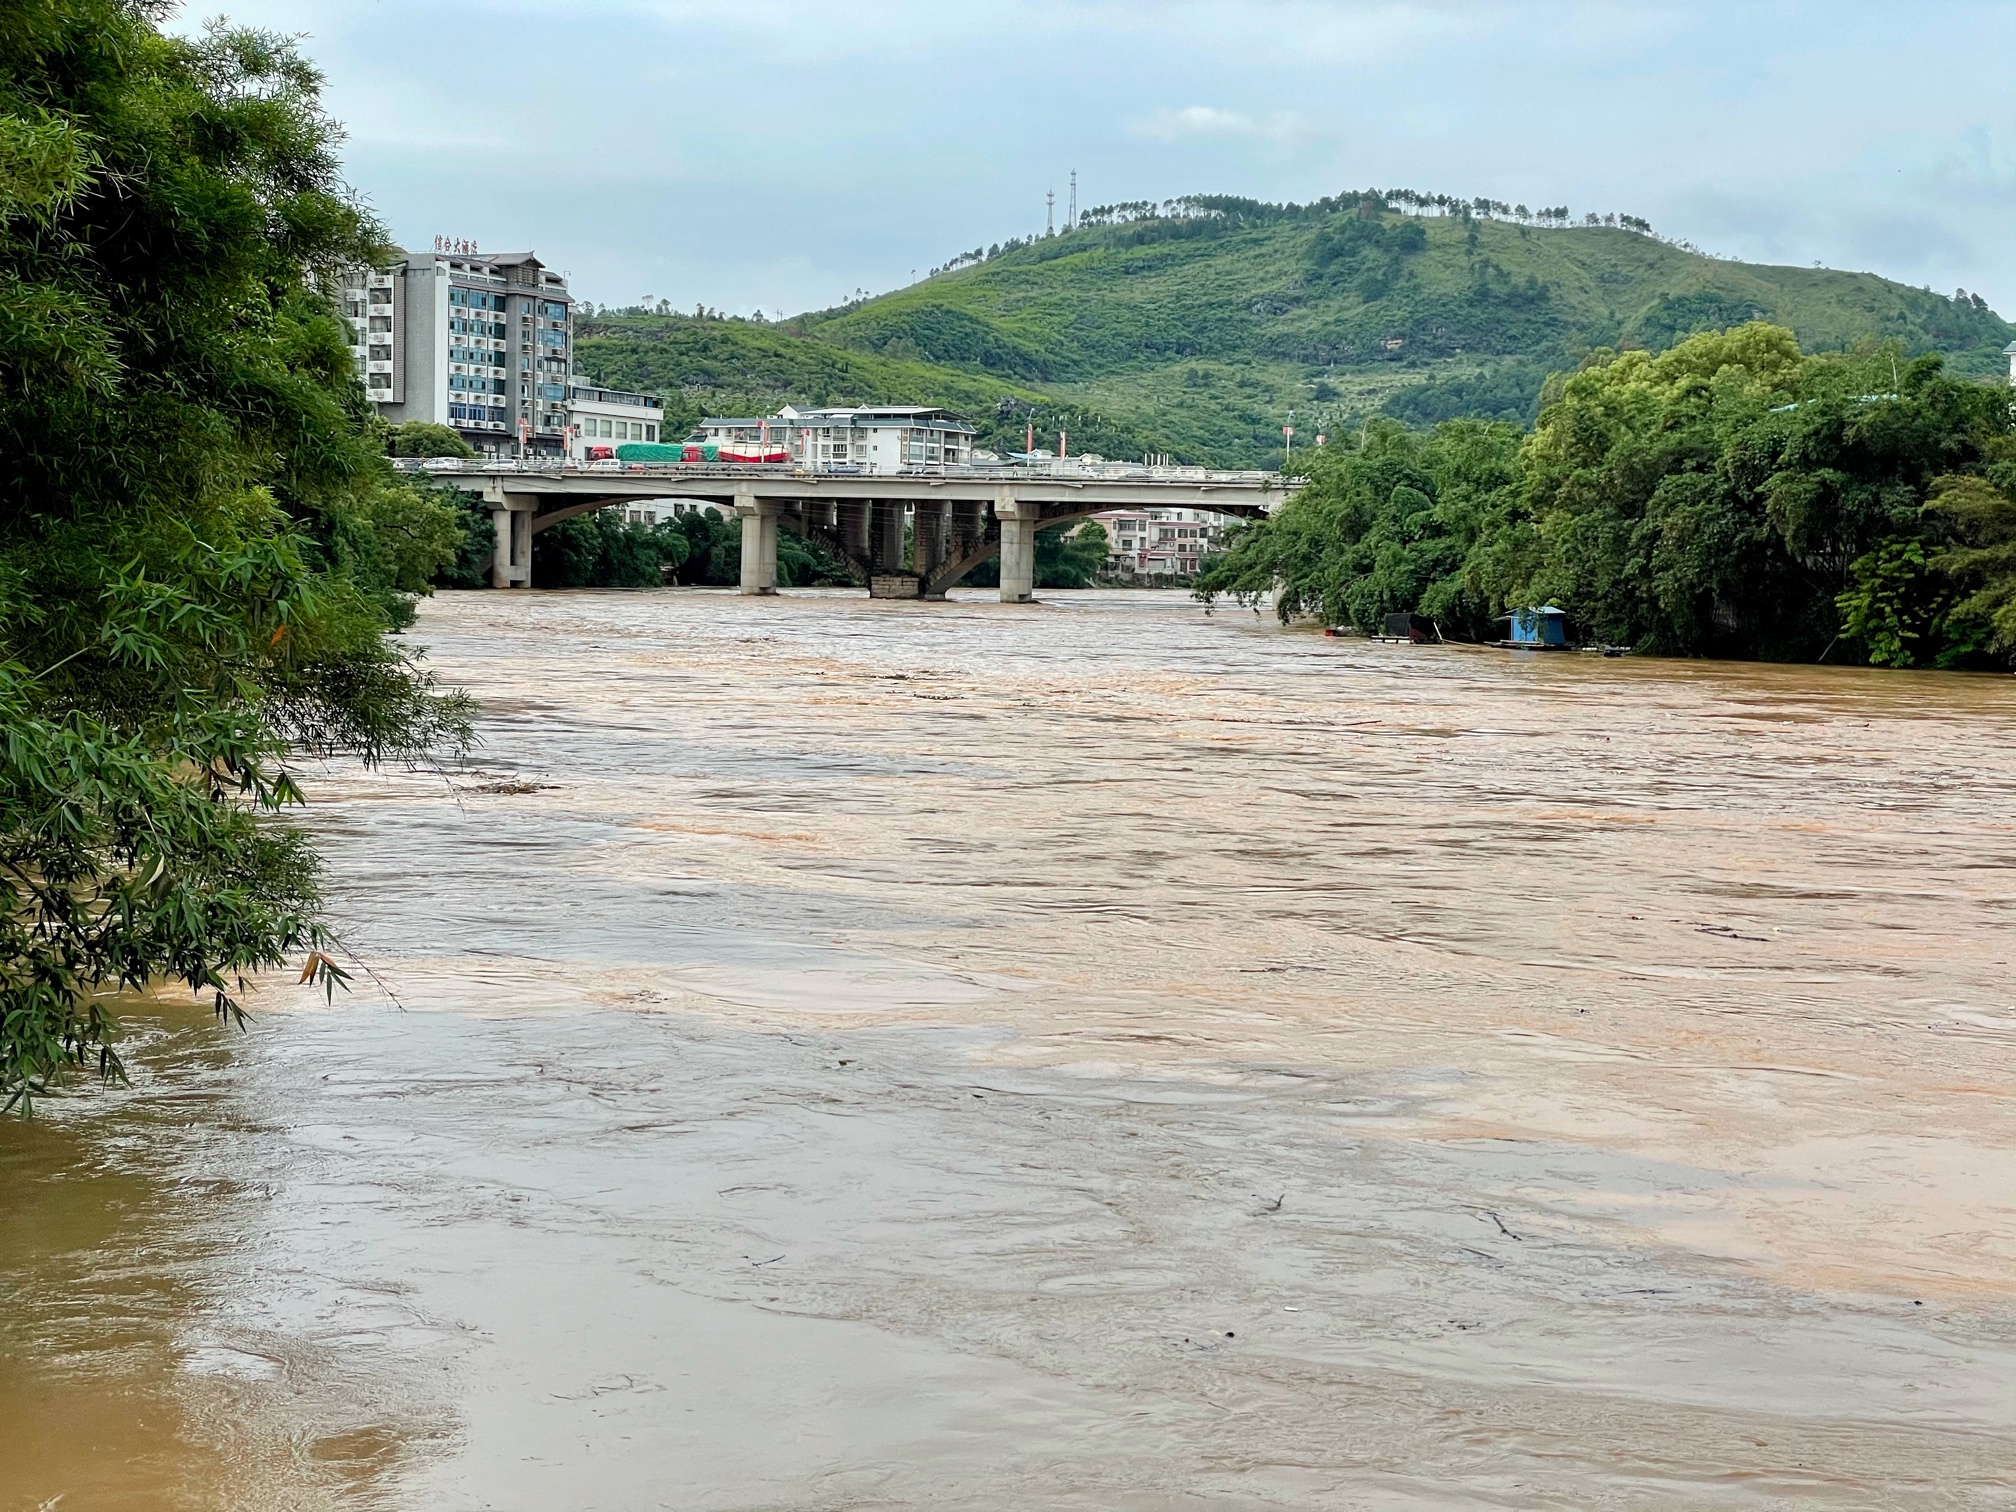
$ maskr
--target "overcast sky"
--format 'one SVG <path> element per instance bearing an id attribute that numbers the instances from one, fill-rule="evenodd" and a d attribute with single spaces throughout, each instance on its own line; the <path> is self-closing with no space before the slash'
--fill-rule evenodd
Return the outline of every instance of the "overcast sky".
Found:
<path id="1" fill-rule="evenodd" d="M 1074 167 L 1082 206 L 1210 191 L 1291 200 L 1377 185 L 1643 215 L 1663 232 L 1742 259 L 1869 270 L 1946 293 L 1963 286 L 2016 313 L 2016 3 L 1894 3 L 1310 3 L 768 3 L 764 0 L 235 0 L 231 19 L 298 33 L 328 76 L 327 102 L 351 133 L 343 154 L 350 180 L 408 247 L 451 233 L 496 250 L 530 249 L 571 274 L 576 295 L 619 305 L 647 295 L 734 311 L 794 312 L 901 285 L 956 252 L 1043 227 L 1045 190 L 1057 191 L 1060 220 Z M 179 24 L 191 30 L 216 4 L 192 6 Z"/>

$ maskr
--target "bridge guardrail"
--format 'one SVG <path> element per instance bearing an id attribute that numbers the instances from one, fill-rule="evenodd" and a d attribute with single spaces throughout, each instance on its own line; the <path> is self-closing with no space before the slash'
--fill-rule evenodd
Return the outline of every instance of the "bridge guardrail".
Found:
<path id="1" fill-rule="evenodd" d="M 1088 463 L 973 465 L 918 464 L 887 475 L 790 463 L 693 463 L 551 462 L 510 459 L 497 460 L 445 458 L 392 458 L 395 470 L 436 474 L 506 474 L 540 477 L 612 475 L 702 479 L 745 477 L 786 477 L 863 479 L 876 476 L 994 481 L 1156 481 L 1258 486 L 1298 483 L 1277 472 L 1113 463 Z"/>

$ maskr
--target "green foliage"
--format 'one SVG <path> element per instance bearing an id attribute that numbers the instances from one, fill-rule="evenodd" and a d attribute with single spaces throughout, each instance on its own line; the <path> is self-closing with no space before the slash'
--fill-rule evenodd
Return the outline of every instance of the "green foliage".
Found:
<path id="1" fill-rule="evenodd" d="M 1393 392 L 1380 406 L 1381 413 L 1422 429 L 1446 419 L 1469 418 L 1500 420 L 1523 426 L 1530 425 L 1537 416 L 1540 391 L 1546 375 L 1542 365 L 1511 359 L 1472 372 L 1458 373 L 1409 384 Z"/>
<path id="2" fill-rule="evenodd" d="M 624 521 L 622 509 L 612 506 L 551 525 L 534 537 L 534 580 L 541 587 L 645 587 L 676 583 L 687 586 L 734 586 L 740 583 L 740 521 L 701 509 L 654 524 Z M 845 585 L 855 581 L 846 563 L 817 542 L 788 530 L 779 530 L 777 554 L 778 584 L 783 587 Z"/>
<path id="3" fill-rule="evenodd" d="M 493 514 L 483 503 L 480 496 L 452 489 L 441 489 L 444 504 L 452 511 L 458 536 L 453 556 L 438 568 L 432 580 L 436 586 L 471 589 L 489 586 L 495 557 L 496 532 Z"/>
<path id="4" fill-rule="evenodd" d="M 406 758 L 467 738 L 467 705 L 437 696 L 385 633 L 450 547 L 452 515 L 387 464 L 327 291 L 338 267 L 377 255 L 381 239 L 342 193 L 312 70 L 280 38 L 215 28 L 196 44 L 164 37 L 148 23 L 155 8 L 103 0 L 43 0 L 0 9 L 0 451 L 8 471 L 0 530 L 0 1103 L 31 1100 L 80 1065 L 120 1075 L 108 994 L 175 978 L 234 1015 L 240 978 L 310 945 L 309 972 L 332 985 L 341 973 L 319 952 L 314 854 L 273 812 L 300 798 L 287 764 L 296 752 Z"/>
<path id="5" fill-rule="evenodd" d="M 1858 273 L 1747 265 L 1705 257 L 1630 228 L 1512 224 L 1455 201 L 1399 194 L 1350 193 L 1306 206 L 1202 196 L 1174 205 L 1103 206 L 1086 228 L 997 250 L 891 294 L 774 325 L 641 314 L 597 320 L 584 327 L 577 360 L 602 381 L 672 394 L 684 421 L 706 413 L 748 413 L 786 402 L 913 402 L 942 404 L 975 420 L 985 445 L 1018 451 L 1030 412 L 1046 449 L 1063 427 L 1077 450 L 1130 458 L 1152 450 L 1193 462 L 1249 466 L 1275 463 L 1287 410 L 1296 409 L 1298 433 L 1345 431 L 1382 412 L 1421 428 L 1457 416 L 1532 423 L 1544 374 L 1573 367 L 1589 350 L 1630 346 L 1663 351 L 1694 333 L 1766 318 L 1792 330 L 1808 350 L 1852 351 L 1890 341 L 1904 357 L 1939 351 L 1957 376 L 1990 376 L 2016 330 L 1984 307 Z M 1439 205 L 1456 213 L 1427 216 L 1393 214 L 1392 203 Z"/>
<path id="6" fill-rule="evenodd" d="M 1990 442 L 1990 462 L 1981 475 L 1946 476 L 1935 480 L 1925 508 L 1927 535 L 1933 546 L 1928 565 L 1951 595 L 1946 627 L 1950 641 L 1967 652 L 1985 650 L 2004 657 L 2016 657 L 2016 441 L 2006 435 Z"/>
<path id="7" fill-rule="evenodd" d="M 1274 597 L 1283 618 L 1305 613 L 1368 630 L 1402 609 L 1438 619 L 1448 634 L 1488 639 L 1504 611 L 1553 599 L 1589 638 L 1660 653 L 1812 660 L 1842 646 L 1878 665 L 1965 665 L 2016 649 L 2016 461 L 2006 389 L 1952 379 L 1935 356 L 1904 362 L 1892 351 L 1810 357 L 1785 328 L 1757 323 L 1693 337 L 1663 354 L 1598 352 L 1577 373 L 1548 383 L 1547 404 L 1532 435 L 1476 422 L 1445 422 L 1426 438 L 1383 422 L 1309 460 L 1311 485 L 1269 520 L 1234 533 L 1200 578 L 1200 596 Z"/>
<path id="8" fill-rule="evenodd" d="M 413 621 L 415 596 L 429 591 L 438 577 L 459 561 L 471 531 L 452 495 L 396 475 L 369 480 L 327 513 L 321 524 L 330 565 L 372 596 L 391 628 L 403 629 Z"/>
<path id="9" fill-rule="evenodd" d="M 1068 589 L 1090 587 L 1104 567 L 1111 550 L 1110 540 L 1104 527 L 1097 521 L 1084 521 L 1072 530 L 1039 531 L 1036 539 L 1035 587 Z"/>
<path id="10" fill-rule="evenodd" d="M 780 529 L 778 533 L 777 562 L 778 585 L 782 587 L 832 586 L 850 586 L 857 581 L 847 563 L 817 541 L 787 529 Z M 739 520 L 736 524 L 739 580 Z"/>
<path id="11" fill-rule="evenodd" d="M 676 582 L 684 586 L 737 586 L 740 580 L 740 540 L 739 521 L 708 510 L 693 510 L 674 519 L 671 528 L 682 536 L 686 544 L 686 554 L 674 567 Z M 780 576 L 783 569 L 784 555 L 780 531 Z"/>
<path id="12" fill-rule="evenodd" d="M 658 586 L 685 560 L 690 547 L 688 536 L 669 523 L 653 524 L 625 521 L 621 507 L 603 508 L 551 525 L 533 537 L 533 576 L 538 587 L 637 587 Z"/>
<path id="13" fill-rule="evenodd" d="M 1485 638 L 1495 606 L 1477 571 L 1479 554 L 1513 509 L 1521 436 L 1516 428 L 1500 423 L 1449 420 L 1424 436 L 1385 419 L 1306 459 L 1310 484 L 1271 518 L 1230 532 L 1223 551 L 1205 561 L 1196 591 L 1208 603 L 1222 594 L 1255 605 L 1271 593 L 1283 620 L 1307 614 L 1372 633 L 1393 611 L 1416 611 L 1439 621 L 1449 637 Z"/>
<path id="14" fill-rule="evenodd" d="M 1866 648 L 1871 665 L 1908 668 L 1915 660 L 1910 643 L 1922 639 L 1927 607 L 1923 602 L 1927 585 L 1924 548 L 1919 540 L 1891 538 L 1856 559 L 1851 567 L 1852 586 L 1835 599 L 1843 617 L 1840 634 Z"/>
<path id="15" fill-rule="evenodd" d="M 1407 217 L 1388 223 L 1370 204 L 1356 214 L 1336 217 L 1312 238 L 1306 253 L 1311 281 L 1348 286 L 1354 297 L 1369 302 L 1385 298 L 1403 276 L 1406 259 L 1426 250 L 1427 235 L 1421 222 Z"/>
<path id="16" fill-rule="evenodd" d="M 475 450 L 451 427 L 433 422 L 407 421 L 390 428 L 387 440 L 387 452 L 394 457 L 411 458 L 449 458 L 470 459 L 476 456 Z"/>
<path id="17" fill-rule="evenodd" d="M 1039 530 L 1036 537 L 1033 587 L 1049 589 L 1084 589 L 1093 585 L 1104 568 L 1111 551 L 1110 537 L 1097 521 L 1086 520 L 1074 525 L 1062 524 Z M 997 587 L 1000 581 L 998 556 L 979 565 L 961 581 L 969 587 Z"/>

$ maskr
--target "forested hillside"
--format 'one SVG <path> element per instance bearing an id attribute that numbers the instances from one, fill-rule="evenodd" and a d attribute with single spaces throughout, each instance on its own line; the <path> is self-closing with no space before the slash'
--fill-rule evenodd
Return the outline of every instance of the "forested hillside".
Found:
<path id="1" fill-rule="evenodd" d="M 887 296 L 774 324 L 634 312 L 584 320 L 577 360 L 601 381 L 663 391 L 685 415 L 798 401 L 942 402 L 970 415 L 996 444 L 1016 443 L 1032 421 L 1048 446 L 1062 425 L 1073 448 L 1120 456 L 1160 450 L 1187 460 L 1256 464 L 1275 459 L 1290 408 L 1301 435 L 1340 430 L 1382 413 L 1416 426 L 1459 415 L 1531 422 L 1543 379 L 1600 347 L 1667 349 L 1694 332 L 1764 319 L 1793 330 L 1806 351 L 1823 352 L 1894 340 L 1906 357 L 1938 351 L 1956 376 L 1994 373 L 2014 329 L 1975 297 L 1940 296 L 1867 274 L 1725 262 L 1661 240 L 1627 216 L 1623 225 L 1563 225 L 1551 217 L 1442 201 L 1442 214 L 1405 213 L 1430 197 L 1350 195 L 1302 207 L 1215 197 L 1094 212 L 1095 222 L 1062 235 L 969 252 L 949 270 Z"/>

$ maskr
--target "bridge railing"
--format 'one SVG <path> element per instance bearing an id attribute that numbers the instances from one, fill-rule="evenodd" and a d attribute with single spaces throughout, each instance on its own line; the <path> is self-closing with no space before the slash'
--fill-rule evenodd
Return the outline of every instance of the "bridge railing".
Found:
<path id="1" fill-rule="evenodd" d="M 999 482 L 1073 480 L 1093 482 L 1157 482 L 1277 487 L 1288 481 L 1279 472 L 1061 459 L 1050 463 L 911 464 L 892 472 L 873 473 L 847 466 L 832 467 L 791 463 L 641 463 L 532 459 L 466 459 L 445 457 L 392 459 L 395 470 L 433 474 L 521 475 L 531 477 L 569 477 L 603 475 L 703 479 L 746 477 L 864 479 L 878 477 L 897 479 L 938 478 Z"/>

